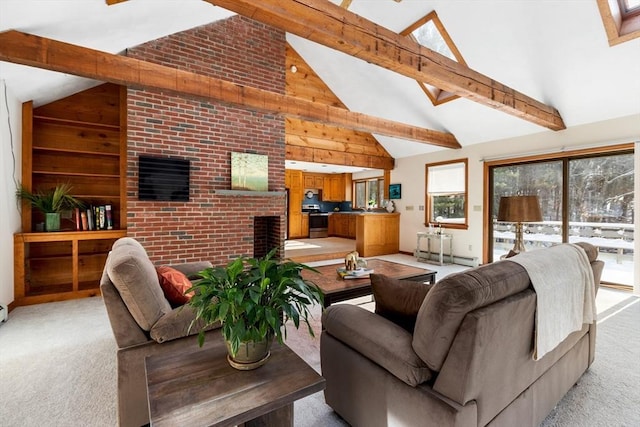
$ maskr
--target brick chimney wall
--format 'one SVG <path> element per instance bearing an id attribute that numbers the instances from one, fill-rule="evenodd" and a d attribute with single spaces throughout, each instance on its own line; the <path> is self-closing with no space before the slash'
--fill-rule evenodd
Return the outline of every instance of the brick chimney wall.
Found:
<path id="1" fill-rule="evenodd" d="M 215 190 L 229 190 L 231 185 L 231 151 L 268 155 L 269 191 L 284 192 L 285 126 L 283 117 L 206 100 L 191 99 L 157 91 L 130 89 L 128 93 L 128 140 L 127 195 L 128 235 L 137 239 L 143 244 L 154 264 L 166 264 L 207 259 L 216 265 L 222 265 L 239 255 L 254 256 L 254 217 L 276 217 L 276 224 L 271 228 L 281 246 L 284 242 L 285 196 L 244 196 L 217 194 Z M 231 18 L 159 39 L 128 50 L 126 56 L 173 67 L 279 93 L 285 92 L 285 33 L 244 17 L 236 16 Z M 138 158 L 140 154 L 191 159 L 190 202 L 138 201 Z"/>

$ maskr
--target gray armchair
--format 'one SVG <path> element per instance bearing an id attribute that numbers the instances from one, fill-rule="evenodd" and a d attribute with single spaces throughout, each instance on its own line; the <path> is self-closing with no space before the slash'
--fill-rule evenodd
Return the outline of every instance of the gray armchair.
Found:
<path id="1" fill-rule="evenodd" d="M 149 414 L 144 360 L 148 356 L 169 352 L 179 352 L 192 353 L 200 350 L 195 335 L 201 330 L 203 324 L 197 324 L 190 331 L 189 328 L 194 318 L 194 312 L 189 305 L 173 308 L 164 296 L 155 268 L 141 244 L 132 238 L 124 237 L 115 242 L 107 259 L 100 284 L 102 294 L 117 346 L 118 394 L 118 419 L 121 426 L 141 426 L 149 423 Z M 194 262 L 171 266 L 191 278 L 200 271 L 212 265 L 208 262 Z M 207 333 L 207 341 L 221 340 L 219 328 L 213 325 Z"/>

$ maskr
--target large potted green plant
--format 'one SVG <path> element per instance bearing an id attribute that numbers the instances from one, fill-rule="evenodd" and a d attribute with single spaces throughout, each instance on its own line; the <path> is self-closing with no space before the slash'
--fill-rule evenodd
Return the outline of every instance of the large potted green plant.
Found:
<path id="1" fill-rule="evenodd" d="M 209 325 L 219 321 L 222 326 L 222 334 L 226 342 L 229 355 L 228 359 L 230 364 L 237 369 L 254 369 L 265 363 L 269 356 L 269 348 L 274 337 L 281 344 L 286 336 L 285 324 L 291 319 L 297 329 L 302 321 L 307 324 L 309 333 L 314 337 L 314 333 L 309 321 L 309 307 L 315 303 L 322 304 L 324 298 L 321 290 L 313 283 L 302 277 L 302 270 L 317 271 L 306 265 L 290 261 L 282 261 L 274 259 L 276 248 L 263 257 L 257 258 L 240 257 L 232 261 L 225 267 L 211 267 L 200 272 L 200 278 L 188 292 L 194 292 L 189 304 L 196 310 L 196 320 L 200 319 Z M 199 332 L 198 341 L 201 347 L 205 337 L 204 332 Z"/>
<path id="2" fill-rule="evenodd" d="M 45 231 L 58 231 L 60 228 L 60 215 L 62 211 L 68 210 L 77 207 L 82 207 L 83 203 L 71 195 L 71 188 L 70 184 L 65 183 L 63 184 L 58 184 L 55 188 L 44 191 L 38 191 L 32 192 L 27 190 L 24 186 L 20 186 L 16 191 L 16 197 L 19 199 L 27 200 L 33 207 L 41 211 L 45 216 Z"/>

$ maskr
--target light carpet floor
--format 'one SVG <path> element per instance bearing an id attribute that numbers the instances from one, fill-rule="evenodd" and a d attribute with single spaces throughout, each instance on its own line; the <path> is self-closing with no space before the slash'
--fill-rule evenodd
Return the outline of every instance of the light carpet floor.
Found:
<path id="1" fill-rule="evenodd" d="M 8 321 L 0 325 L 0 427 L 53 426 L 116 426 L 116 387 L 115 344 L 102 299 L 96 298 L 20 307 L 11 312 Z M 597 341 L 596 360 L 589 370 L 543 422 L 542 427 L 605 426 L 640 426 L 640 368 L 640 300 L 627 293 L 603 289 L 598 294 L 599 323 Z M 324 403 L 322 392 L 295 402 L 295 425 L 303 427 L 343 426 L 347 425 Z M 320 371 L 319 349 L 320 309 L 314 309 L 315 338 L 306 335 L 306 329 L 289 329 L 287 344 L 316 369 Z M 438 269 L 438 279 L 461 268 L 454 266 L 432 266 L 422 264 L 425 268 Z M 355 301 L 371 309 L 372 305 L 366 297 Z"/>

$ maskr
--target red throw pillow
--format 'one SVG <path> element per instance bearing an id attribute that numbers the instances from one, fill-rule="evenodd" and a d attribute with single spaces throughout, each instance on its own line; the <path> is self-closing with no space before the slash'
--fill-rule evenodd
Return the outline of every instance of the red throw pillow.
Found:
<path id="1" fill-rule="evenodd" d="M 160 285 L 167 299 L 172 306 L 176 306 L 183 305 L 191 299 L 193 293 L 185 294 L 185 292 L 192 287 L 192 283 L 188 279 L 185 274 L 169 266 L 160 266 L 156 268 Z"/>

